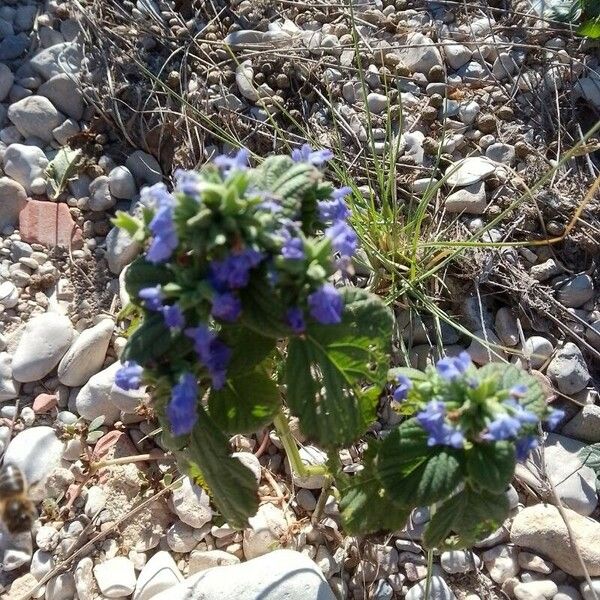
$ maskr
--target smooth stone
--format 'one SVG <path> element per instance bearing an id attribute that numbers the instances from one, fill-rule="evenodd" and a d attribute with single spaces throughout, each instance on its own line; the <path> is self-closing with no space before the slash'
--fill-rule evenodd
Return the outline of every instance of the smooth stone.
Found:
<path id="1" fill-rule="evenodd" d="M 29 47 L 29 39 L 27 35 L 22 32 L 16 35 L 8 35 L 0 41 L 0 61 L 6 61 L 15 59 L 21 56 Z"/>
<path id="2" fill-rule="evenodd" d="M 563 426 L 562 431 L 563 435 L 575 438 L 584 441 L 594 443 L 600 442 L 600 406 L 591 404 L 585 406 L 568 422 Z"/>
<path id="3" fill-rule="evenodd" d="M 314 466 L 325 465 L 327 460 L 327 454 L 315 446 L 308 445 L 300 447 L 299 452 L 303 464 L 310 466 Z M 293 473 L 292 480 L 297 487 L 309 489 L 319 489 L 323 488 L 326 479 L 324 475 L 315 475 L 299 476 Z M 286 469 L 289 473 L 289 466 L 286 462 Z"/>
<path id="4" fill-rule="evenodd" d="M 74 341 L 58 365 L 57 375 L 60 382 L 70 387 L 84 386 L 90 378 L 101 370 L 114 328 L 114 322 L 108 318 L 104 318 L 96 325 L 82 332 Z"/>
<path id="5" fill-rule="evenodd" d="M 117 201 L 111 194 L 109 188 L 109 180 L 108 176 L 103 175 L 96 178 L 90 183 L 89 190 L 89 199 L 88 203 L 90 210 L 97 212 L 101 212 L 113 207 Z"/>
<path id="6" fill-rule="evenodd" d="M 473 338 L 467 350 L 473 362 L 479 365 L 489 364 L 487 363 L 501 361 L 506 358 L 506 354 L 502 347 L 502 341 L 491 331 L 478 330 L 473 333 Z"/>
<path id="7" fill-rule="evenodd" d="M 425 581 L 421 581 L 409 589 L 405 596 L 405 600 L 456 600 L 456 597 L 443 578 L 439 575 L 434 574 L 431 577 L 430 591 L 429 598 L 425 599 L 426 583 Z"/>
<path id="8" fill-rule="evenodd" d="M 463 45 L 454 43 L 443 45 L 447 64 L 453 69 L 457 70 L 471 60 L 473 53 L 470 49 Z"/>
<path id="9" fill-rule="evenodd" d="M 93 580 L 93 560 L 89 557 L 84 557 L 78 562 L 74 572 L 74 576 L 77 593 L 80 600 L 92 600 L 92 590 L 94 585 Z"/>
<path id="10" fill-rule="evenodd" d="M 189 560 L 189 569 L 188 574 L 192 575 L 201 571 L 216 567 L 233 565 L 240 563 L 240 559 L 231 553 L 220 550 L 209 550 L 205 551 L 197 550 L 193 550 L 190 555 Z"/>
<path id="11" fill-rule="evenodd" d="M 43 151 L 36 146 L 30 146 L 14 143 L 8 146 L 4 154 L 4 170 L 7 175 L 22 185 L 27 192 L 30 192 L 33 184 L 36 179 L 45 178 L 45 170 L 49 163 Z"/>
<path id="12" fill-rule="evenodd" d="M 114 226 L 109 232 L 106 238 L 106 257 L 110 271 L 113 273 L 118 274 L 137 257 L 141 249 L 141 245 L 136 241 L 123 229 Z"/>
<path id="13" fill-rule="evenodd" d="M 511 529 L 511 541 L 519 547 L 526 548 L 547 558 L 559 568 L 567 573 L 576 577 L 582 577 L 584 573 L 571 543 L 569 533 L 557 508 L 548 504 L 536 504 L 520 511 L 514 518 Z M 600 523 L 590 518 L 582 516 L 566 507 L 565 511 L 583 560 L 589 573 L 593 577 L 600 577 Z"/>
<path id="14" fill-rule="evenodd" d="M 0 102 L 4 101 L 8 94 L 14 82 L 14 76 L 10 68 L 5 63 L 0 63 Z"/>
<path id="15" fill-rule="evenodd" d="M 526 570 L 544 574 L 550 574 L 554 569 L 554 565 L 551 563 L 532 553 L 526 552 L 520 552 L 518 556 L 518 561 L 521 568 Z"/>
<path id="16" fill-rule="evenodd" d="M 509 78 L 518 72 L 518 67 L 512 56 L 506 52 L 500 52 L 493 64 L 492 71 L 493 76 L 501 80 Z"/>
<path id="17" fill-rule="evenodd" d="M 372 113 L 379 114 L 383 112 L 387 109 L 389 102 L 387 95 L 376 93 L 369 93 L 367 96 L 367 104 L 368 108 Z"/>
<path id="18" fill-rule="evenodd" d="M 185 523 L 197 529 L 210 522 L 212 518 L 212 511 L 208 494 L 200 487 L 191 481 L 190 477 L 185 477 L 181 485 L 173 491 L 172 501 L 175 514 Z"/>
<path id="19" fill-rule="evenodd" d="M 20 388 L 20 383 L 13 378 L 11 354 L 3 351 L 0 355 L 0 402 L 14 399 L 18 397 Z"/>
<path id="20" fill-rule="evenodd" d="M 395 52 L 400 58 L 402 64 L 411 71 L 426 74 L 430 71 L 432 67 L 438 66 L 443 67 L 443 60 L 440 52 L 435 44 L 430 38 L 425 36 L 420 33 L 416 33 L 409 34 L 406 40 L 402 45 L 403 47 Z"/>
<path id="21" fill-rule="evenodd" d="M 241 95 L 248 100 L 255 103 L 260 97 L 258 89 L 254 82 L 254 71 L 252 68 L 250 61 L 243 61 L 236 69 L 235 80 Z"/>
<path id="22" fill-rule="evenodd" d="M 458 114 L 460 119 L 463 124 L 469 125 L 474 123 L 481 110 L 481 109 L 478 103 L 474 101 L 469 101 L 460 105 Z"/>
<path id="23" fill-rule="evenodd" d="M 180 584 L 155 596 L 152 600 L 311 600 L 337 600 L 317 565 L 305 555 L 291 550 L 277 550 L 264 556 L 239 564 L 209 569 L 193 575 Z"/>
<path id="24" fill-rule="evenodd" d="M 132 174 L 127 167 L 121 166 L 117 166 L 111 170 L 108 176 L 109 192 L 116 198 L 120 199 L 131 200 L 136 194 L 137 190 L 134 178 Z"/>
<path id="25" fill-rule="evenodd" d="M 30 566 L 30 572 L 38 581 L 50 572 L 54 567 L 54 561 L 53 556 L 51 553 L 41 550 L 36 550 L 33 554 Z"/>
<path id="26" fill-rule="evenodd" d="M 0 177 L 0 229 L 10 226 L 15 227 L 18 223 L 19 214 L 21 210 L 25 205 L 27 194 L 25 189 L 22 184 L 8 177 Z"/>
<path id="27" fill-rule="evenodd" d="M 516 154 L 514 146 L 508 144 L 498 143 L 494 143 L 487 147 L 485 154 L 487 158 L 496 162 L 511 166 L 515 160 Z"/>
<path id="28" fill-rule="evenodd" d="M 585 336 L 586 341 L 593 347 L 597 350 L 600 350 L 600 319 L 589 324 L 589 328 L 586 329 Z"/>
<path id="29" fill-rule="evenodd" d="M 507 307 L 501 307 L 497 312 L 495 318 L 495 330 L 497 335 L 504 345 L 512 347 L 517 345 L 519 341 L 519 332 L 516 318 L 512 310 Z"/>
<path id="30" fill-rule="evenodd" d="M 4 459 L 4 464 L 13 464 L 20 468 L 23 473 L 30 488 L 29 492 L 32 499 L 41 500 L 45 494 L 43 487 L 46 478 L 55 467 L 59 466 L 65 443 L 58 439 L 53 428 L 46 426 L 38 426 L 21 431 L 13 438 L 5 452 Z"/>
<path id="31" fill-rule="evenodd" d="M 512 546 L 503 544 L 494 547 L 486 551 L 482 556 L 487 571 L 492 580 L 500 585 L 518 574 L 519 570 L 517 549 Z"/>
<path id="32" fill-rule="evenodd" d="M 554 350 L 553 344 L 549 340 L 542 336 L 530 336 L 525 342 L 523 349 L 524 355 L 529 358 L 532 368 L 537 369 L 543 366 L 544 364 L 552 354 Z"/>
<path id="33" fill-rule="evenodd" d="M 135 150 L 127 159 L 125 165 L 133 175 L 138 183 L 150 185 L 161 182 L 163 177 L 162 170 L 157 160 L 151 155 L 140 150 Z"/>
<path id="34" fill-rule="evenodd" d="M 74 76 L 78 75 L 81 68 L 81 62 L 83 58 L 83 54 L 81 46 L 77 43 L 73 42 L 63 42 L 52 46 L 42 50 L 32 57 L 29 62 L 34 71 L 47 80 L 56 75 L 63 73 Z"/>
<path id="35" fill-rule="evenodd" d="M 133 600 L 149 600 L 163 591 L 175 586 L 184 580 L 174 560 L 168 552 L 164 551 L 159 551 L 149 559 L 142 569 L 138 577 L 135 589 L 133 596 Z"/>
<path id="36" fill-rule="evenodd" d="M 224 38 L 223 42 L 227 45 L 236 50 L 256 47 L 257 45 L 264 46 L 265 44 L 265 32 L 252 30 L 240 30 L 229 34 Z"/>
<path id="37" fill-rule="evenodd" d="M 581 600 L 582 597 L 577 589 L 571 586 L 565 585 L 559 585 L 557 594 L 554 596 L 552 600 Z M 594 600 L 592 598 L 588 600 Z"/>
<path id="38" fill-rule="evenodd" d="M 97 583 L 101 593 L 107 598 L 119 598 L 128 596 L 134 592 L 136 585 L 136 578 L 133 564 L 131 560 L 123 556 L 117 556 L 106 561 L 95 565 L 93 571 Z"/>
<path id="39" fill-rule="evenodd" d="M 173 552 L 184 553 L 191 552 L 199 543 L 194 534 L 196 530 L 180 520 L 177 521 L 171 525 L 167 531 L 166 538 L 168 546 Z"/>
<path id="40" fill-rule="evenodd" d="M 72 600 L 76 592 L 75 582 L 72 574 L 67 572 L 58 575 L 54 577 L 47 582 L 45 596 L 46 600 Z"/>
<path id="41" fill-rule="evenodd" d="M 84 109 L 83 96 L 79 87 L 72 77 L 65 73 L 62 73 L 54 76 L 40 86 L 37 91 L 39 95 L 48 98 L 58 110 L 69 117 L 78 121 L 82 118 Z"/>
<path id="42" fill-rule="evenodd" d="M 257 483 L 260 483 L 262 471 L 262 468 L 258 458 L 251 452 L 234 452 L 231 456 L 236 458 L 246 467 L 252 472 L 256 479 Z"/>
<path id="43" fill-rule="evenodd" d="M 49 312 L 32 318 L 26 325 L 13 357 L 12 363 L 13 377 L 19 382 L 31 382 L 40 380 L 54 369 L 69 348 L 74 335 L 74 330 L 70 320 L 66 316 Z"/>
<path id="44" fill-rule="evenodd" d="M 581 582 L 580 587 L 581 593 L 583 597 L 583 600 L 595 600 L 596 598 L 600 598 L 600 579 L 592 580 L 592 584 L 591 588 L 588 582 Z"/>
<path id="45" fill-rule="evenodd" d="M 535 581 L 517 584 L 514 589 L 514 594 L 517 600 L 552 600 L 553 596 L 558 592 L 558 587 L 554 581 L 541 580 L 543 581 Z"/>
<path id="46" fill-rule="evenodd" d="M 482 182 L 478 182 L 460 189 L 450 194 L 446 199 L 444 205 L 447 212 L 454 213 L 483 214 L 485 211 L 487 204 L 485 189 L 485 184 Z"/>
<path id="47" fill-rule="evenodd" d="M 440 562 L 442 569 L 446 572 L 451 574 L 462 573 L 466 573 L 473 570 L 478 570 L 481 563 L 480 558 L 474 553 L 464 550 L 455 550 L 443 552 L 440 558 Z"/>
<path id="48" fill-rule="evenodd" d="M 558 299 L 566 308 L 579 308 L 594 297 L 594 287 L 593 282 L 590 276 L 586 274 L 578 274 L 561 287 L 558 293 Z"/>
<path id="49" fill-rule="evenodd" d="M 52 130 L 59 126 L 65 119 L 57 110 L 47 97 L 36 95 L 32 95 L 10 105 L 7 114 L 10 120 L 24 137 L 24 138 L 35 137 L 46 142 L 52 141 Z"/>
<path id="50" fill-rule="evenodd" d="M 9 546 L 5 549 L 2 564 L 3 571 L 14 571 L 26 565 L 30 564 L 33 552 L 32 534 L 28 531 L 18 534 L 14 534 L 10 537 Z M 43 496 L 36 495 L 36 498 L 31 498 L 31 494 L 29 494 L 30 498 L 36 502 L 41 500 Z M 0 538 L 0 549 L 2 546 L 2 538 Z"/>
<path id="51" fill-rule="evenodd" d="M 90 378 L 88 381 L 78 392 L 75 399 L 75 406 L 77 411 L 80 416 L 89 421 L 101 416 L 105 416 L 105 424 L 112 424 L 118 419 L 120 410 L 113 404 L 111 396 L 116 372 L 122 365 L 117 361 Z"/>
<path id="52" fill-rule="evenodd" d="M 255 558 L 267 553 L 281 545 L 280 539 L 288 530 L 288 525 L 284 515 L 283 511 L 272 504 L 263 504 L 259 508 L 255 516 L 249 518 L 249 528 L 245 529 L 243 535 L 243 546 L 244 556 L 248 559 Z"/>
<path id="53" fill-rule="evenodd" d="M 555 382 L 560 392 L 567 395 L 571 395 L 581 391 L 585 388 L 590 379 L 590 375 L 584 358 L 580 349 L 573 342 L 567 342 L 555 355 L 548 365 L 547 372 L 548 376 Z"/>
<path id="54" fill-rule="evenodd" d="M 494 164 L 484 157 L 469 157 L 449 166 L 446 170 L 446 184 L 451 187 L 455 186 L 462 187 L 476 183 L 490 176 L 495 170 Z"/>

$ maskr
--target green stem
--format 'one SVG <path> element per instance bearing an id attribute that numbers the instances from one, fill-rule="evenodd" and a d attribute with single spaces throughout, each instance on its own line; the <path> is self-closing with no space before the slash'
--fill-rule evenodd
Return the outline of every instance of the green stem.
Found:
<path id="1" fill-rule="evenodd" d="M 296 442 L 292 434 L 286 417 L 281 410 L 274 418 L 273 423 L 276 429 L 285 451 L 292 471 L 299 477 L 305 477 L 311 475 L 323 475 L 327 474 L 327 469 L 325 465 L 314 465 L 308 466 L 303 463 L 298 450 Z"/>
<path id="2" fill-rule="evenodd" d="M 430 600 L 431 587 L 433 571 L 433 557 L 434 559 L 433 547 L 427 551 L 427 573 L 425 589 L 424 600 Z M 430 518 L 432 518 L 435 513 L 436 506 L 435 504 L 430 507 Z"/>

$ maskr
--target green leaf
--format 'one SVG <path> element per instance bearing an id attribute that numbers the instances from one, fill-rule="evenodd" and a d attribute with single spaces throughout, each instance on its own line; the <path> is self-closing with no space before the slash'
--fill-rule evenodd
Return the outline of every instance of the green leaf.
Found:
<path id="1" fill-rule="evenodd" d="M 445 499 L 455 491 L 462 478 L 462 471 L 459 452 L 447 447 L 436 447 L 432 448 L 427 446 L 427 435 L 415 419 L 411 419 L 403 423 L 389 434 L 384 441 L 378 459 L 378 471 L 381 482 L 392 499 L 400 506 L 411 507 L 431 504 Z"/>
<path id="2" fill-rule="evenodd" d="M 224 327 L 220 336 L 223 340 L 232 350 L 232 356 L 227 370 L 229 376 L 234 377 L 248 372 L 252 370 L 267 357 L 272 353 L 275 348 L 276 343 L 275 339 L 263 336 L 257 332 L 248 328 L 239 326 L 233 327 Z"/>
<path id="3" fill-rule="evenodd" d="M 405 367 L 399 367 L 395 368 L 389 369 L 388 374 L 388 381 L 395 381 L 399 375 L 403 375 L 414 381 L 422 381 L 427 379 L 428 375 L 422 371 L 416 369 Z"/>
<path id="4" fill-rule="evenodd" d="M 171 346 L 171 335 L 169 330 L 166 326 L 163 318 L 161 314 L 153 314 L 147 313 L 141 325 L 131 334 L 123 351 L 121 358 L 122 361 L 131 360 L 143 365 L 165 354 Z"/>
<path id="5" fill-rule="evenodd" d="M 545 416 L 547 410 L 543 391 L 540 385 L 536 379 L 525 371 L 512 365 L 508 365 L 500 363 L 489 363 L 471 373 L 478 379 L 489 378 L 494 378 L 497 382 L 497 388 L 508 390 L 519 384 L 525 384 L 528 390 L 526 395 L 519 401 L 525 408 L 541 418 Z"/>
<path id="6" fill-rule="evenodd" d="M 496 530 L 508 515 L 509 511 L 508 499 L 505 493 L 495 494 L 485 490 L 476 490 L 467 485 L 464 489 L 437 508 L 426 528 L 423 539 L 426 548 L 463 548 L 470 547 Z"/>
<path id="7" fill-rule="evenodd" d="M 81 149 L 72 150 L 68 145 L 59 149 L 54 158 L 48 165 L 46 169 L 46 173 L 48 177 L 48 182 L 52 190 L 48 197 L 52 200 L 55 200 L 67 186 L 69 182 L 76 174 L 80 165 Z"/>
<path id="8" fill-rule="evenodd" d="M 505 491 L 514 473 L 516 462 L 514 443 L 504 441 L 503 442 L 475 444 L 466 451 L 467 464 L 467 471 L 473 487 L 482 488 L 494 493 L 500 493 Z"/>
<path id="9" fill-rule="evenodd" d="M 340 507 L 344 530 L 351 535 L 366 534 L 401 529 L 406 523 L 410 515 L 410 509 L 400 509 L 392 501 L 378 479 L 373 465 L 373 461 L 377 451 L 375 442 L 369 441 L 369 446 L 363 458 L 364 462 L 364 469 L 353 476 L 340 472 L 336 478 L 336 485 L 341 494 Z"/>
<path id="10" fill-rule="evenodd" d="M 264 370 L 257 370 L 235 378 L 229 378 L 221 390 L 211 390 L 209 398 L 209 411 L 212 418 L 220 428 L 230 433 L 251 433 L 257 431 L 270 422 L 279 409 L 280 400 L 277 386 Z"/>
<path id="11" fill-rule="evenodd" d="M 577 30 L 578 34 L 592 39 L 596 39 L 600 38 L 600 19 L 591 19 L 581 24 Z"/>
<path id="12" fill-rule="evenodd" d="M 261 336 L 276 339 L 287 337 L 291 331 L 284 323 L 284 307 L 274 295 L 264 292 L 268 289 L 263 278 L 251 277 L 249 284 L 246 288 L 240 291 L 240 298 L 244 308 L 240 318 L 241 323 Z"/>
<path id="13" fill-rule="evenodd" d="M 187 453 L 195 466 L 200 470 L 203 478 L 213 495 L 214 502 L 229 524 L 233 527 L 241 529 L 247 526 L 248 518 L 256 513 L 259 503 L 256 480 L 254 474 L 237 459 L 229 455 L 227 438 L 204 411 L 200 407 L 198 421 L 190 436 L 190 442 Z"/>
<path id="14" fill-rule="evenodd" d="M 173 276 L 167 267 L 151 263 L 139 257 L 130 264 L 125 274 L 125 284 L 126 290 L 134 303 L 138 303 L 138 294 L 141 288 L 152 286 L 167 284 L 172 280 Z"/>
<path id="15" fill-rule="evenodd" d="M 596 472 L 597 476 L 600 477 L 600 442 L 595 444 L 591 444 L 582 448 L 578 453 L 578 456 L 584 465 L 589 467 Z"/>
<path id="16" fill-rule="evenodd" d="M 342 445 L 353 441 L 364 432 L 374 418 L 377 399 L 387 377 L 388 349 L 392 323 L 391 314 L 379 298 L 357 288 L 347 288 L 342 291 L 345 307 L 342 323 L 335 325 L 312 325 L 308 327 L 305 336 L 292 338 L 289 344 L 285 373 L 287 388 L 287 402 L 293 414 L 298 416 L 304 434 L 325 446 Z"/>
<path id="17" fill-rule="evenodd" d="M 144 228 L 142 223 L 128 213 L 123 211 L 117 211 L 115 217 L 111 220 L 114 225 L 124 230 L 133 238 L 137 238 L 140 230 L 143 232 Z M 137 240 L 142 242 L 143 240 Z"/>
<path id="18" fill-rule="evenodd" d="M 300 197 L 311 188 L 317 185 L 321 177 L 320 173 L 315 167 L 308 163 L 295 163 L 280 175 L 274 183 L 271 191 L 275 194 L 283 198 Z"/>

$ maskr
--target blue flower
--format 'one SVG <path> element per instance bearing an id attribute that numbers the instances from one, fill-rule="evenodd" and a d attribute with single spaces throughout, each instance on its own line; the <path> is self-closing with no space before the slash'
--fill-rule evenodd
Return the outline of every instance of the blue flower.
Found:
<path id="1" fill-rule="evenodd" d="M 176 191 L 182 193 L 199 201 L 202 189 L 203 180 L 199 173 L 189 170 L 177 169 L 174 173 L 176 183 L 175 187 Z"/>
<path id="2" fill-rule="evenodd" d="M 524 384 L 517 384 L 510 389 L 509 394 L 515 398 L 522 398 L 526 396 L 528 389 L 526 385 Z"/>
<path id="3" fill-rule="evenodd" d="M 554 430 L 562 420 L 565 416 L 565 411 L 558 409 L 553 409 L 547 418 L 545 422 L 547 426 L 550 430 Z"/>
<path id="4" fill-rule="evenodd" d="M 520 403 L 513 399 L 505 400 L 503 404 L 509 408 L 512 415 L 519 420 L 522 425 L 534 425 L 538 423 L 539 419 L 534 413 L 524 408 Z"/>
<path id="5" fill-rule="evenodd" d="M 529 456 L 530 452 L 538 446 L 538 441 L 536 437 L 529 435 L 517 440 L 516 445 L 516 457 L 519 462 L 523 462 Z"/>
<path id="6" fill-rule="evenodd" d="M 163 304 L 164 296 L 161 290 L 161 286 L 159 285 L 150 287 L 146 287 L 139 290 L 138 296 L 143 302 L 143 306 L 149 310 L 158 311 L 163 308 Z"/>
<path id="7" fill-rule="evenodd" d="M 482 435 L 483 438 L 490 441 L 496 441 L 507 440 L 512 438 L 516 438 L 521 428 L 522 424 L 519 419 L 505 413 L 499 415 L 493 420 L 488 423 L 487 428 L 488 431 Z"/>
<path id="8" fill-rule="evenodd" d="M 247 170 L 250 153 L 248 149 L 242 147 L 234 156 L 220 155 L 214 158 L 213 163 L 222 171 L 225 176 L 228 176 L 231 171 L 242 171 Z"/>
<path id="9" fill-rule="evenodd" d="M 245 287 L 248 283 L 250 270 L 259 264 L 263 258 L 263 254 L 251 248 L 247 248 L 240 252 L 232 254 L 223 260 L 217 261 L 213 261 L 210 266 L 211 278 L 217 289 L 237 289 Z"/>
<path id="10" fill-rule="evenodd" d="M 352 192 L 350 187 L 343 187 L 332 192 L 331 199 L 319 201 L 318 206 L 319 216 L 322 221 L 327 222 L 331 221 L 334 222 L 347 219 L 351 212 L 343 198 Z"/>
<path id="11" fill-rule="evenodd" d="M 297 334 L 304 332 L 305 328 L 305 321 L 303 312 L 301 308 L 297 307 L 292 307 L 287 310 L 286 315 L 286 320 L 291 329 Z"/>
<path id="12" fill-rule="evenodd" d="M 169 193 L 165 184 L 163 183 L 158 183 L 148 187 L 141 188 L 140 199 L 142 204 L 147 207 L 159 208 L 172 206 L 174 202 L 174 197 Z"/>
<path id="13" fill-rule="evenodd" d="M 171 399 L 166 408 L 166 414 L 171 426 L 171 430 L 174 435 L 183 435 L 191 432 L 197 420 L 198 385 L 193 374 L 186 372 L 181 375 L 178 383 L 173 386 L 172 390 Z"/>
<path id="14" fill-rule="evenodd" d="M 323 324 L 333 324 L 340 323 L 342 319 L 343 307 L 343 300 L 338 292 L 332 284 L 327 283 L 322 285 L 319 289 L 308 296 L 309 312 L 314 319 Z"/>
<path id="15" fill-rule="evenodd" d="M 172 305 L 167 305 L 162 307 L 162 312 L 166 325 L 171 329 L 182 329 L 185 325 L 185 321 L 183 313 L 181 309 L 176 303 Z"/>
<path id="16" fill-rule="evenodd" d="M 446 422 L 445 417 L 446 409 L 444 403 L 438 400 L 432 400 L 426 404 L 425 408 L 416 415 L 416 419 L 427 433 L 428 437 L 427 442 L 429 446 L 440 445 L 447 445 L 459 449 L 464 447 L 464 435 L 460 429 L 452 426 Z"/>
<path id="17" fill-rule="evenodd" d="M 154 236 L 146 253 L 147 260 L 155 264 L 163 262 L 170 258 L 173 252 L 177 248 L 178 242 L 178 238 L 173 221 L 173 209 L 171 205 L 165 205 L 158 209 L 148 227 Z"/>
<path id="18" fill-rule="evenodd" d="M 401 374 L 396 377 L 397 386 L 393 392 L 393 396 L 394 400 L 400 402 L 406 399 L 409 391 L 413 386 L 411 379 L 404 375 Z"/>
<path id="19" fill-rule="evenodd" d="M 358 239 L 356 233 L 348 224 L 343 221 L 339 221 L 330 227 L 326 229 L 325 233 L 331 240 L 333 249 L 343 257 L 349 257 L 353 256 L 358 246 Z"/>
<path id="20" fill-rule="evenodd" d="M 233 322 L 237 320 L 241 311 L 241 303 L 238 297 L 229 292 L 215 294 L 212 300 L 212 307 L 211 314 L 216 318 L 229 322 Z"/>
<path id="21" fill-rule="evenodd" d="M 140 388 L 141 378 L 143 371 L 142 367 L 134 361 L 129 360 L 124 362 L 121 368 L 115 373 L 115 384 L 120 388 L 126 391 Z"/>
<path id="22" fill-rule="evenodd" d="M 224 385 L 226 377 L 226 372 L 231 356 L 231 351 L 222 341 L 217 338 L 216 334 L 205 325 L 199 325 L 198 327 L 185 329 L 185 335 L 194 341 L 194 348 L 204 366 L 206 367 L 212 380 L 212 384 L 215 389 L 220 389 Z"/>
<path id="23" fill-rule="evenodd" d="M 312 150 L 309 144 L 303 144 L 300 149 L 294 149 L 291 155 L 293 162 L 308 162 L 316 166 L 319 166 L 334 157 L 332 150 L 327 149 L 321 150 Z"/>
<path id="24" fill-rule="evenodd" d="M 466 351 L 462 351 L 457 357 L 449 357 L 441 359 L 437 362 L 436 367 L 437 372 L 442 378 L 448 381 L 452 381 L 458 378 L 465 373 L 471 364 L 471 360 L 470 356 Z"/>
<path id="25" fill-rule="evenodd" d="M 283 228 L 280 232 L 284 240 L 281 250 L 281 255 L 287 260 L 301 260 L 305 257 L 303 245 L 303 240 L 299 237 L 294 237 L 288 228 Z"/>

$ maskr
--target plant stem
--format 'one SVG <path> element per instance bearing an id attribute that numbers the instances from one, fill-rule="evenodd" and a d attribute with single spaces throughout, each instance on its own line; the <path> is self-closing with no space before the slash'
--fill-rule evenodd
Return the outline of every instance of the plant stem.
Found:
<path id="1" fill-rule="evenodd" d="M 173 456 L 163 455 L 157 456 L 153 454 L 145 454 L 143 455 L 138 455 L 100 461 L 94 464 L 95 469 L 105 468 L 105 467 L 109 466 L 133 463 L 138 462 L 143 462 L 155 460 L 175 460 Z"/>
<path id="2" fill-rule="evenodd" d="M 425 589 L 424 600 L 429 600 L 430 598 L 432 577 L 433 563 L 433 549 L 429 549 L 427 552 L 427 572 Z"/>
<path id="3" fill-rule="evenodd" d="M 280 409 L 273 422 L 285 450 L 292 472 L 295 472 L 297 476 L 304 477 L 317 474 L 322 475 L 327 474 L 327 468 L 323 465 L 314 465 L 308 466 L 303 463 L 298 450 L 295 439 L 292 434 L 286 417 Z"/>
<path id="4" fill-rule="evenodd" d="M 331 477 L 327 477 L 326 482 L 322 489 L 314 511 L 311 517 L 311 522 L 313 525 L 317 525 L 321 517 L 325 507 L 326 502 L 329 496 L 329 491 L 331 487 L 332 482 Z"/>

